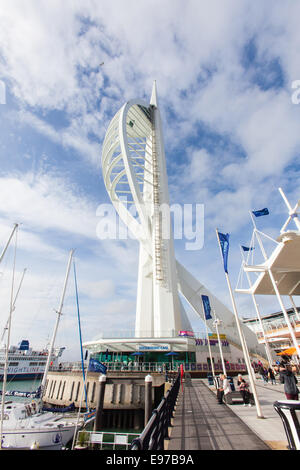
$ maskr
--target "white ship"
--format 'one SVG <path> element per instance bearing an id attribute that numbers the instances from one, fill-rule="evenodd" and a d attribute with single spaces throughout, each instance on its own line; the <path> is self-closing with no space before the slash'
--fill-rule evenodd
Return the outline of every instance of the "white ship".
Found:
<path id="1" fill-rule="evenodd" d="M 40 378 L 43 376 L 48 357 L 48 350 L 46 349 L 40 351 L 36 351 L 31 348 L 28 340 L 22 340 L 18 346 L 9 346 L 8 360 L 7 379 L 10 380 L 30 380 Z M 60 358 L 65 348 L 58 348 L 53 350 L 50 365 L 52 367 L 58 367 Z M 0 381 L 3 381 L 6 351 L 4 346 L 0 348 Z"/>

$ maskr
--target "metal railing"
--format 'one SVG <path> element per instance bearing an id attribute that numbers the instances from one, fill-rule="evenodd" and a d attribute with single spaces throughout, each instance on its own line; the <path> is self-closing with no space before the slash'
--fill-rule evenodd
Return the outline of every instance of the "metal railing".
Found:
<path id="1" fill-rule="evenodd" d="M 282 401 L 277 401 L 273 403 L 274 408 L 279 415 L 282 421 L 288 442 L 289 446 L 288 445 L 289 450 L 300 450 L 300 425 L 299 420 L 300 406 L 300 402 L 295 400 L 286 400 Z"/>
<path id="2" fill-rule="evenodd" d="M 87 449 L 91 448 L 104 449 L 110 450 L 111 449 L 115 450 L 116 449 L 122 450 L 123 447 L 126 451 L 135 437 L 140 434 L 135 433 L 113 432 L 107 432 L 103 431 L 101 432 L 81 430 L 78 433 L 74 449 L 76 450 L 84 448 Z"/>
<path id="3" fill-rule="evenodd" d="M 153 411 L 152 415 L 145 428 L 139 437 L 133 440 L 130 447 L 130 450 L 164 450 L 164 440 L 169 438 L 168 433 L 168 429 L 171 424 L 171 420 L 176 402 L 180 386 L 180 374 L 178 374 L 176 379 L 173 384 L 172 388 L 168 391 L 161 401 L 158 407 Z"/>
<path id="4" fill-rule="evenodd" d="M 185 372 L 196 372 L 196 371 L 205 373 L 211 371 L 211 366 L 204 362 L 198 363 L 190 362 L 186 363 L 182 361 L 175 361 L 173 363 L 153 362 L 147 362 L 133 363 L 131 365 L 120 362 L 103 362 L 109 372 L 139 372 L 155 372 L 164 374 L 171 371 L 176 372 L 178 371 L 178 367 L 182 364 Z M 71 372 L 82 372 L 82 366 L 81 362 L 68 362 L 62 363 L 61 367 L 53 366 L 49 369 L 52 371 Z M 234 362 L 236 363 L 226 363 L 226 369 L 233 371 L 242 371 L 246 370 L 245 364 Z M 222 372 L 222 362 L 213 364 L 216 371 Z M 85 369 L 86 371 L 89 365 L 85 362 Z"/>

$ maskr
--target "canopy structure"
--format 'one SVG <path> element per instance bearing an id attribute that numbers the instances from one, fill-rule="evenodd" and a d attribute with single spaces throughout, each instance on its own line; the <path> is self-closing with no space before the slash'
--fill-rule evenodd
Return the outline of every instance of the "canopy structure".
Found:
<path id="1" fill-rule="evenodd" d="M 253 216 L 251 216 L 254 226 L 249 252 L 254 249 L 253 240 L 257 240 L 264 259 L 263 264 L 251 265 L 243 257 L 242 268 L 248 279 L 249 286 L 247 289 L 235 288 L 235 292 L 250 294 L 253 299 L 264 336 L 266 347 L 268 347 L 260 315 L 255 298 L 256 295 L 275 295 L 280 305 L 292 341 L 299 359 L 300 357 L 300 348 L 296 336 L 296 332 L 290 322 L 286 308 L 282 300 L 282 296 L 289 296 L 291 303 L 296 314 L 299 319 L 298 310 L 292 297 L 300 294 L 300 224 L 298 210 L 299 200 L 293 210 L 291 207 L 281 188 L 279 189 L 289 210 L 289 217 L 280 232 L 280 234 L 276 241 L 259 231 L 256 226 Z M 261 239 L 261 235 L 274 241 L 277 245 L 268 258 Z M 286 231 L 286 226 L 293 220 L 296 226 L 297 230 L 290 230 Z M 253 284 L 250 280 L 249 273 L 256 273 L 258 277 Z"/>
<path id="2" fill-rule="evenodd" d="M 295 347 L 292 347 L 287 349 L 283 351 L 282 351 L 279 353 L 276 354 L 279 355 L 277 356 L 286 355 L 292 356 L 297 354 L 297 352 Z"/>
<path id="3" fill-rule="evenodd" d="M 256 281 L 247 289 L 236 289 L 235 291 L 239 293 L 243 293 L 259 295 L 275 295 L 273 284 L 268 271 L 270 269 L 273 275 L 278 289 L 281 295 L 287 295 L 291 296 L 300 295 L 300 233 L 295 231 L 289 231 L 280 235 L 277 239 L 278 244 L 269 258 L 264 263 L 257 265 L 244 265 L 244 271 L 249 272 L 255 272 L 260 273 Z"/>

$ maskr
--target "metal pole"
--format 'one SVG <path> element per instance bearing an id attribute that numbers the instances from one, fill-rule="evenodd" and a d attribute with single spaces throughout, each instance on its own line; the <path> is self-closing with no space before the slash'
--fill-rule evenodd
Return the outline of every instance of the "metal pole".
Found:
<path id="1" fill-rule="evenodd" d="M 99 379 L 99 390 L 97 403 L 96 414 L 94 425 L 94 431 L 100 431 L 103 427 L 103 413 L 104 401 L 105 393 L 106 379 L 106 375 L 100 375 L 98 381 Z"/>
<path id="2" fill-rule="evenodd" d="M 244 357 L 246 364 L 247 369 L 250 383 L 253 393 L 255 403 L 257 412 L 257 418 L 264 418 L 260 405 L 253 376 L 253 371 L 251 365 L 248 351 L 247 347 L 246 342 L 242 333 L 241 327 L 236 306 L 228 273 L 224 271 L 232 304 L 234 312 L 235 318 L 236 323 L 240 339 Z M 217 236 L 222 259 L 223 255 L 217 228 L 216 230 Z"/>
<path id="3" fill-rule="evenodd" d="M 207 322 L 204 311 L 203 304 L 202 305 L 203 313 L 205 321 L 206 333 L 207 340 L 208 344 L 209 353 L 211 364 L 212 371 L 214 383 L 215 383 L 215 372 L 213 360 L 211 350 L 209 336 L 208 331 Z"/>
<path id="4" fill-rule="evenodd" d="M 281 195 L 284 200 L 289 211 L 289 218 L 288 222 L 293 218 L 295 224 L 298 230 L 300 231 L 300 222 L 298 216 L 296 212 L 297 208 L 298 208 L 299 202 L 296 205 L 294 209 L 292 209 L 292 208 L 282 189 L 283 188 L 278 188 Z M 287 225 L 286 223 L 285 225 Z"/>
<path id="5" fill-rule="evenodd" d="M 282 301 L 280 293 L 278 288 L 273 274 L 270 267 L 267 267 L 266 269 L 268 273 L 272 283 L 273 287 L 274 290 L 281 308 L 292 339 L 294 346 L 296 349 L 299 359 L 300 357 L 300 349 L 296 338 L 295 333 L 292 327 L 285 307 Z M 257 231 L 255 229 L 255 233 L 262 252 L 265 259 L 266 262 L 267 260 L 267 256 L 265 251 L 260 237 Z"/>
<path id="6" fill-rule="evenodd" d="M 298 320 L 300 320 L 300 316 L 295 303 L 293 298 L 292 295 L 289 295 L 289 297 L 291 301 L 294 311 Z"/>
<path id="7" fill-rule="evenodd" d="M 74 277 L 75 285 L 76 300 L 77 310 L 78 322 L 79 336 L 80 342 L 81 362 L 82 367 L 83 383 L 85 396 L 86 406 L 87 412 L 88 410 L 88 404 L 86 387 L 85 378 L 84 363 L 83 354 L 82 341 L 81 324 L 80 320 L 79 301 L 78 296 L 77 279 L 76 274 L 75 261 L 73 260 Z"/>
<path id="8" fill-rule="evenodd" d="M 6 384 L 7 380 L 8 360 L 9 349 L 10 345 L 11 327 L 11 323 L 13 308 L 13 302 L 15 271 L 16 260 L 17 240 L 17 230 L 16 233 L 15 243 L 14 256 L 13 265 L 12 284 L 11 288 L 10 307 L 10 312 L 8 322 L 8 328 L 6 346 L 6 350 L 4 370 L 3 380 L 2 393 L 1 410 L 0 433 L 0 449 L 2 449 L 3 425 L 4 412 L 5 400 Z M 10 238 L 11 238 L 18 225 L 16 225 Z"/>
<path id="9" fill-rule="evenodd" d="M 223 356 L 222 346 L 220 341 L 220 337 L 219 333 L 218 326 L 220 322 L 220 320 L 216 318 L 215 313 L 214 311 L 214 314 L 215 318 L 214 325 L 216 329 L 218 340 L 219 347 L 221 359 L 223 371 L 224 375 L 227 375 L 226 369 Z"/>
<path id="10" fill-rule="evenodd" d="M 145 406 L 144 425 L 146 426 L 152 414 L 152 383 L 153 379 L 151 375 L 147 375 L 145 378 Z"/>
<path id="11" fill-rule="evenodd" d="M 18 295 L 21 288 L 21 287 L 26 270 L 26 267 L 23 272 L 19 286 L 15 297 L 14 302 L 13 300 L 12 313 L 15 309 L 15 306 Z M 3 330 L 3 333 L 1 339 L 1 343 L 3 342 L 5 334 L 5 332 L 8 328 L 8 326 L 9 320 L 7 320 L 6 324 Z"/>
<path id="12" fill-rule="evenodd" d="M 52 354 L 53 350 L 59 323 L 62 312 L 65 295 L 70 270 L 72 258 L 73 256 L 74 250 L 71 250 L 70 253 L 67 268 L 64 284 L 60 303 L 58 312 L 57 313 L 57 318 L 54 330 L 49 349 L 48 354 L 47 362 L 46 364 L 42 382 L 41 385 L 41 397 L 43 395 L 47 376 L 50 364 Z"/>
<path id="13" fill-rule="evenodd" d="M 269 344 L 265 335 L 265 333 L 259 309 L 258 310 L 258 305 L 255 296 L 252 292 L 251 295 L 259 322 L 263 335 L 265 346 L 266 353 L 268 360 L 270 369 L 272 366 L 272 358 L 269 346 Z M 252 287 L 250 278 L 249 273 L 245 270 L 249 285 L 250 289 Z M 241 252 L 243 261 L 243 267 L 245 264 L 245 260 L 243 254 L 241 246 L 240 248 Z"/>
<path id="14" fill-rule="evenodd" d="M 18 225 L 19 224 L 15 224 L 10 236 L 5 247 L 2 252 L 0 256 L 0 263 L 1 263 L 4 256 L 6 252 L 12 238 L 16 229 L 17 229 Z"/>

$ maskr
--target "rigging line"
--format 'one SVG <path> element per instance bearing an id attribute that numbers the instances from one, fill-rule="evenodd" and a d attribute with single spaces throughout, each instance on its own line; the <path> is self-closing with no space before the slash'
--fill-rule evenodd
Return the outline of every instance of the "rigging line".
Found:
<path id="1" fill-rule="evenodd" d="M 87 393 L 86 389 L 85 376 L 84 367 L 83 352 L 82 343 L 81 324 L 80 319 L 79 304 L 78 295 L 77 282 L 75 265 L 75 261 L 73 258 L 74 278 L 75 283 L 76 301 L 77 307 L 78 321 L 79 335 L 80 341 L 81 359 L 82 367 L 83 381 L 85 394 L 86 406 L 87 410 L 89 409 L 88 406 Z"/>

